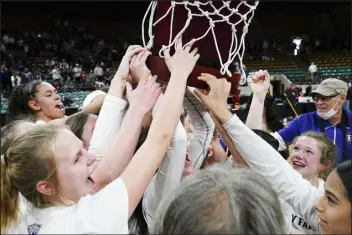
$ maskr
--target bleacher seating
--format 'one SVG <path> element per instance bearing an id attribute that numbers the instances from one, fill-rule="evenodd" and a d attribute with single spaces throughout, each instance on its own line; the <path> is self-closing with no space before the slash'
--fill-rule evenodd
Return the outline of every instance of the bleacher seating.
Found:
<path id="1" fill-rule="evenodd" d="M 312 62 L 313 62 L 317 65 L 319 74 L 322 79 L 330 77 L 334 77 L 339 78 L 345 80 L 351 79 L 352 77 L 352 63 L 351 54 L 347 53 L 337 52 L 331 52 L 329 53 L 320 53 L 313 56 L 308 59 Z"/>
<path id="2" fill-rule="evenodd" d="M 298 82 L 304 79 L 304 72 L 297 66 L 295 62 L 288 58 L 288 56 L 284 54 L 274 54 L 269 56 L 270 58 L 274 58 L 274 60 L 265 60 L 259 59 L 253 60 L 249 60 L 249 58 L 244 57 L 244 63 L 246 67 L 248 73 L 257 71 L 259 69 L 265 69 L 269 71 L 271 75 L 282 74 L 283 74 L 289 79 L 293 82 Z"/>

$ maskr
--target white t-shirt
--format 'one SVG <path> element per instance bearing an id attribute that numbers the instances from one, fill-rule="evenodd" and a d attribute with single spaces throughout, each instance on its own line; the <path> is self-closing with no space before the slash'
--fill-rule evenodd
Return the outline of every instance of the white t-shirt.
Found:
<path id="1" fill-rule="evenodd" d="M 297 213 L 303 215 L 303 219 L 313 227 L 317 232 L 321 231 L 318 221 L 316 210 L 312 205 L 320 198 L 324 195 L 318 188 L 312 186 L 310 182 L 304 179 L 300 173 L 293 169 L 291 165 L 273 148 L 264 140 L 248 128 L 235 114 L 223 126 L 226 131 L 232 140 L 232 142 L 237 149 L 239 153 L 244 159 L 252 170 L 265 177 L 279 197 L 286 201 L 293 209 Z M 266 156 L 264 158 L 260 156 Z"/>
<path id="2" fill-rule="evenodd" d="M 316 65 L 310 65 L 308 70 L 309 70 L 310 73 L 316 73 L 318 70 Z"/>
<path id="3" fill-rule="evenodd" d="M 57 206 L 43 209 L 33 208 L 32 210 L 28 210 L 26 215 L 23 216 L 18 224 L 13 228 L 9 230 L 9 234 L 90 234 L 94 233 L 105 234 L 128 234 L 128 195 L 127 190 L 122 180 L 118 178 L 94 195 L 88 195 L 82 198 L 75 204 L 71 206 Z"/>
<path id="4" fill-rule="evenodd" d="M 159 167 L 158 171 L 153 178 L 145 192 L 142 204 L 144 217 L 148 225 L 149 229 L 151 229 L 160 201 L 176 188 L 180 184 L 184 168 L 187 148 L 187 134 L 180 120 L 176 129 L 165 157 Z M 207 110 L 204 107 L 194 93 L 195 88 L 187 87 L 185 94 L 183 105 L 188 114 L 190 120 L 194 128 L 193 135 L 189 142 L 189 146 L 190 159 L 193 164 L 193 171 L 199 170 L 202 164 L 208 150 L 208 147 L 212 139 L 213 133 L 215 128 L 215 124 Z M 163 96 L 161 94 L 153 110 L 153 116 L 157 111 L 157 109 L 161 102 Z"/>
<path id="5" fill-rule="evenodd" d="M 312 225 L 311 225 L 303 219 L 303 216 L 301 216 L 293 210 L 291 206 L 283 200 L 280 197 L 280 201 L 286 224 L 289 224 L 289 227 L 293 227 L 298 230 L 304 234 L 321 234 L 315 230 Z M 321 193 L 322 194 L 324 194 L 324 189 L 325 181 L 319 178 L 319 182 L 318 189 Z"/>
<path id="6" fill-rule="evenodd" d="M 81 68 L 77 67 L 74 67 L 73 70 L 75 78 L 76 77 L 80 77 L 81 76 L 81 72 L 82 72 Z"/>
<path id="7" fill-rule="evenodd" d="M 104 71 L 103 70 L 101 67 L 95 67 L 94 72 L 95 76 L 103 76 Z"/>
<path id="8" fill-rule="evenodd" d="M 53 80 L 57 80 L 61 78 L 61 76 L 58 70 L 57 69 L 53 69 L 51 73 L 52 73 L 52 76 Z"/>

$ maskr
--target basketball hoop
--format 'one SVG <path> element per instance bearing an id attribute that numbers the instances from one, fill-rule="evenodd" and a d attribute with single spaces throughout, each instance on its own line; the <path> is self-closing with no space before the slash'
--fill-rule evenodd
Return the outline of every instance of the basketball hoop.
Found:
<path id="1" fill-rule="evenodd" d="M 149 6 L 143 18 L 142 25 L 142 41 L 145 48 L 152 49 L 158 53 L 159 59 L 164 57 L 163 50 L 167 48 L 171 49 L 176 47 L 175 42 L 181 36 L 185 47 L 192 43 L 198 48 L 202 60 L 212 61 L 216 60 L 219 68 L 220 76 L 232 78 L 233 74 L 230 70 L 235 59 L 238 58 L 240 69 L 243 73 L 242 59 L 245 51 L 245 37 L 248 32 L 248 28 L 254 16 L 255 10 L 260 1 L 251 2 L 250 4 L 245 1 L 238 2 L 226 1 L 176 1 L 166 2 L 152 1 Z M 246 82 L 245 75 L 244 79 L 236 74 L 237 83 L 235 89 L 237 90 L 238 82 L 242 85 Z M 216 28 L 220 28 L 222 37 L 218 38 L 216 35 Z M 211 45 L 214 45 L 216 52 L 210 56 Z M 148 32 L 145 34 L 145 26 L 149 14 L 148 27 Z M 207 65 L 203 67 L 215 67 Z M 145 38 L 147 33 L 148 41 Z M 163 44 L 166 47 L 162 48 Z"/>

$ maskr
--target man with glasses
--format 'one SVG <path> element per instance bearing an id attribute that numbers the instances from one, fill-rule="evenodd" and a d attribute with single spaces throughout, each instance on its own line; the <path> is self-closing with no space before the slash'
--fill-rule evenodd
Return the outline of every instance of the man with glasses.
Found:
<path id="1" fill-rule="evenodd" d="M 315 103 L 317 111 L 303 114 L 294 119 L 288 126 L 272 134 L 280 143 L 279 151 L 286 149 L 289 144 L 298 136 L 308 131 L 323 132 L 334 142 L 338 149 L 338 157 L 335 162 L 339 163 L 345 161 L 348 159 L 352 159 L 352 114 L 350 110 L 342 108 L 346 100 L 347 92 L 348 87 L 346 83 L 340 80 L 332 78 L 323 80 L 318 86 L 317 89 L 312 92 L 311 95 Z"/>

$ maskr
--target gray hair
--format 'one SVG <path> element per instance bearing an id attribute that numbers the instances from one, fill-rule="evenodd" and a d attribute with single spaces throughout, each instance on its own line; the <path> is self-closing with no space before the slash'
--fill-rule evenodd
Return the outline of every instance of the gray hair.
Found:
<path id="1" fill-rule="evenodd" d="M 156 234 L 274 234 L 284 234 L 284 221 L 278 197 L 274 190 L 270 186 L 268 182 L 251 170 L 242 168 L 230 168 L 229 166 L 217 164 L 209 168 L 198 171 L 184 179 L 180 186 L 172 193 L 163 199 L 157 210 L 155 221 L 152 232 Z"/>

